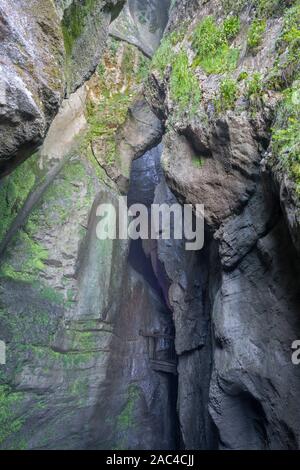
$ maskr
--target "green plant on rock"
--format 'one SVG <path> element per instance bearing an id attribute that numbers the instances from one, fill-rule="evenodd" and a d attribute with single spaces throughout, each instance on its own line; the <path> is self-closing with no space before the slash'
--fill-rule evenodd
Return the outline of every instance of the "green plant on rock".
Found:
<path id="1" fill-rule="evenodd" d="M 227 78 L 221 81 L 220 87 L 220 91 L 219 98 L 216 100 L 215 104 L 218 112 L 223 112 L 234 108 L 237 99 L 238 93 L 238 88 L 237 83 L 234 79 Z"/>
<path id="2" fill-rule="evenodd" d="M 196 111 L 201 99 L 201 93 L 198 81 L 192 69 L 189 65 L 188 58 L 186 52 L 181 51 L 177 54 L 173 63 L 170 81 L 170 93 L 172 98 L 176 103 L 180 112 L 188 110 L 192 113 Z"/>
<path id="3" fill-rule="evenodd" d="M 272 138 L 272 149 L 274 154 L 278 161 L 289 174 L 295 183 L 297 193 L 300 198 L 300 82 L 296 81 L 293 86 L 283 92 L 283 98 L 278 107 L 277 113 L 277 117 L 273 131 Z"/>
<path id="4" fill-rule="evenodd" d="M 261 18 L 269 18 L 282 12 L 284 8 L 285 8 L 290 5 L 290 0 L 254 0 L 254 4 L 256 8 L 257 16 Z"/>
<path id="5" fill-rule="evenodd" d="M 239 75 L 237 79 L 238 82 L 241 82 L 247 79 L 249 75 L 248 72 L 244 71 L 242 71 Z"/>
<path id="6" fill-rule="evenodd" d="M 243 9 L 247 2 L 246 0 L 222 0 L 222 7 L 226 14 L 232 12 L 236 14 L 240 13 L 242 9 Z"/>
<path id="7" fill-rule="evenodd" d="M 165 72 L 168 65 L 172 65 L 174 59 L 176 55 L 174 51 L 174 47 L 183 40 L 185 33 L 185 28 L 183 27 L 178 30 L 173 31 L 173 32 L 166 35 L 161 42 L 160 46 L 153 57 L 151 65 L 151 70 L 157 70 L 162 78 Z"/>
<path id="8" fill-rule="evenodd" d="M 235 38 L 238 34 L 240 31 L 241 26 L 239 17 L 237 16 L 229 16 L 224 20 L 223 25 L 223 31 L 225 36 L 227 40 L 231 40 Z"/>
<path id="9" fill-rule="evenodd" d="M 222 0 L 222 5 L 224 10 L 227 14 L 231 12 L 237 14 L 241 12 L 247 6 L 254 7 L 256 11 L 257 16 L 266 18 L 271 17 L 281 12 L 285 7 L 289 6 L 290 0 L 252 0 L 251 4 L 248 0 Z"/>
<path id="10" fill-rule="evenodd" d="M 227 71 L 231 71 L 236 68 L 239 56 L 239 49 L 231 47 L 224 31 L 224 24 L 218 26 L 212 16 L 209 16 L 202 20 L 194 30 L 192 38 L 192 47 L 196 55 L 194 62 L 194 66 L 201 66 L 206 73 L 211 74 L 216 74 L 223 73 Z M 228 24 L 227 27 L 227 34 L 229 34 L 228 29 Z M 235 29 L 237 32 L 237 28 L 235 24 Z"/>
<path id="11" fill-rule="evenodd" d="M 279 82 L 282 87 L 289 87 L 295 79 L 299 76 L 300 70 L 300 56 L 299 52 L 300 48 L 300 1 L 297 1 L 296 4 L 285 12 L 282 31 L 276 45 L 278 56 L 276 67 L 275 76 L 279 77 Z"/>
<path id="12" fill-rule="evenodd" d="M 194 167 L 199 169 L 202 168 L 202 167 L 204 163 L 203 158 L 199 155 L 193 155 L 192 159 L 192 163 Z"/>
<path id="13" fill-rule="evenodd" d="M 249 78 L 246 83 L 246 95 L 249 100 L 251 105 L 255 108 L 259 108 L 261 106 L 262 100 L 264 93 L 265 88 L 264 87 L 263 78 L 261 74 L 257 72 L 250 77 Z"/>
<path id="14" fill-rule="evenodd" d="M 255 19 L 252 23 L 248 31 L 247 40 L 247 44 L 249 49 L 253 51 L 259 47 L 262 41 L 266 28 L 267 24 L 265 20 L 261 19 Z"/>

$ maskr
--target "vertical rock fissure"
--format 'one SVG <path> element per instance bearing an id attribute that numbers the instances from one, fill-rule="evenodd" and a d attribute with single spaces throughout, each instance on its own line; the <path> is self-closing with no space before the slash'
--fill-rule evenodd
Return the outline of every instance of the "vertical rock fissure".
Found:
<path id="1" fill-rule="evenodd" d="M 177 354 L 175 348 L 175 327 L 173 317 L 173 311 L 168 298 L 168 290 L 169 286 L 164 268 L 158 257 L 157 240 L 139 240 L 131 240 L 128 261 L 131 267 L 138 272 L 157 294 L 165 308 L 164 315 L 168 315 L 168 327 L 160 331 L 149 325 L 149 330 L 140 332 L 148 342 L 149 360 L 154 371 L 160 374 L 167 374 L 169 383 L 169 393 L 170 429 L 173 435 L 170 437 L 174 443 L 175 449 L 183 448 L 180 430 L 179 418 L 177 410 L 178 394 Z M 159 145 L 147 151 L 142 157 L 133 161 L 128 196 L 128 205 L 139 203 L 144 204 L 148 210 L 149 221 L 151 221 L 151 205 L 154 201 L 156 188 L 163 178 L 163 174 L 160 162 L 163 145 Z"/>

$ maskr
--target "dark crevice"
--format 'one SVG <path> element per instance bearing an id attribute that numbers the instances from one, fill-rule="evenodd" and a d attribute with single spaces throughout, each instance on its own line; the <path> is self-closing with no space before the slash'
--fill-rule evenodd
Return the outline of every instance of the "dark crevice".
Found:
<path id="1" fill-rule="evenodd" d="M 175 327 L 173 321 L 173 314 L 168 297 L 168 281 L 162 264 L 158 258 L 157 247 L 157 241 L 153 240 L 148 240 L 148 254 L 141 239 L 136 240 L 131 240 L 128 258 L 128 262 L 131 267 L 140 274 L 156 293 L 161 302 L 164 307 L 164 314 L 168 314 L 170 318 L 172 327 L 171 336 L 175 335 Z M 162 150 L 161 143 L 157 146 L 147 151 L 143 156 L 138 159 L 133 161 L 132 165 L 129 190 L 128 195 L 128 205 L 139 203 L 146 205 L 149 215 L 149 220 L 151 220 L 151 205 L 154 201 L 156 187 L 160 182 L 163 176 L 160 160 Z M 175 449 L 183 449 L 183 441 L 181 436 L 179 420 L 177 412 L 178 390 L 178 375 L 157 370 L 155 372 L 159 374 L 167 374 L 169 383 L 170 428 L 173 435 L 169 437 L 175 444 Z M 165 360 L 164 356 L 168 353 L 167 349 L 162 356 L 157 355 L 157 360 Z M 171 348 L 177 361 L 174 342 L 172 341 Z"/>

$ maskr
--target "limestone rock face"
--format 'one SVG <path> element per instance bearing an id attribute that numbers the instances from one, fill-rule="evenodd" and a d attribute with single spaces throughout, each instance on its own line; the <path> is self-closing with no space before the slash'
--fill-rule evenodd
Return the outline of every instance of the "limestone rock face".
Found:
<path id="1" fill-rule="evenodd" d="M 2 0 L 0 10 L 1 61 L 0 88 L 0 169 L 4 175 L 0 187 L 0 339 L 6 343 L 7 362 L 0 370 L 0 449 L 275 449 L 300 449 L 299 405 L 300 368 L 292 363 L 292 342 L 300 338 L 299 305 L 299 200 L 293 175 L 274 153 L 272 134 L 282 96 L 282 81 L 289 79 L 290 68 L 284 66 L 283 77 L 277 75 L 289 49 L 280 50 L 285 13 L 292 1 L 279 2 L 277 11 L 266 13 L 263 34 L 253 49 L 249 36 L 259 10 L 259 2 L 224 2 L 220 0 L 145 1 L 129 0 L 110 34 L 136 45 L 151 57 L 166 26 L 163 54 L 155 56 L 144 88 L 133 80 L 146 65 L 129 47 L 110 40 L 103 65 L 88 85 L 80 86 L 96 68 L 111 22 L 124 2 L 95 0 L 17 1 L 13 6 L 6 0 Z M 150 217 L 150 204 L 205 204 L 205 243 L 201 251 L 186 251 L 185 240 L 138 240 L 100 239 L 97 233 L 100 203 L 110 204 L 118 211 L 119 196 L 128 192 L 128 203 L 145 203 Z M 211 62 L 198 56 L 191 40 L 200 23 L 213 15 L 209 25 L 222 44 L 222 56 Z M 155 369 L 151 338 L 156 338 L 154 352 L 164 364 L 172 352 L 172 374 Z M 44 147 L 28 158 L 44 139 Z M 115 222 L 113 211 L 108 221 Z"/>
<path id="2" fill-rule="evenodd" d="M 189 19 L 178 45 L 173 45 L 176 54 L 185 49 L 189 66 L 197 78 L 202 99 L 194 109 L 179 109 L 180 92 L 174 93 L 175 58 L 170 60 L 163 72 L 154 69 L 149 79 L 146 96 L 156 114 L 165 122 L 167 131 L 163 139 L 162 165 L 168 187 L 157 189 L 156 198 L 163 201 L 169 193 L 170 205 L 175 196 L 181 203 L 205 204 L 205 245 L 198 258 L 189 254 L 176 242 L 158 244 L 157 254 L 163 266 L 163 276 L 174 318 L 178 359 L 178 411 L 183 443 L 188 448 L 257 449 L 298 449 L 300 444 L 299 412 L 296 397 L 300 384 L 300 370 L 291 362 L 291 345 L 299 335 L 299 251 L 299 204 L 290 175 L 282 168 L 271 163 L 266 151 L 270 151 L 270 129 L 276 113 L 278 93 L 271 90 L 251 114 L 251 98 L 243 96 L 240 74 L 246 70 L 250 77 L 255 70 L 268 76 L 273 66 L 271 52 L 280 34 L 282 21 L 277 14 L 267 20 L 268 32 L 255 52 L 250 53 L 245 44 L 249 18 L 253 12 L 246 8 L 240 12 L 241 31 L 230 47 L 239 47 L 240 54 L 236 69 L 227 72 L 226 79 L 236 84 L 239 90 L 235 104 L 224 109 L 220 89 L 224 76 L 217 73 L 207 73 L 194 65 L 195 55 L 190 40 L 197 25 L 209 15 L 214 15 L 220 23 L 226 17 L 220 1 L 190 1 L 175 2 L 167 28 L 168 32 L 179 31 L 184 17 Z"/>
<path id="3" fill-rule="evenodd" d="M 63 69 L 64 57 L 63 39 L 58 16 L 52 1 L 22 1 L 12 2 L 4 0 L 0 7 L 1 29 L 1 65 L 0 94 L 1 98 L 0 167 L 1 173 L 7 173 L 12 166 L 25 159 L 31 151 L 40 144 L 48 128 L 58 109 L 64 93 L 64 73 Z"/>
<path id="4" fill-rule="evenodd" d="M 3 178 L 0 193 L 1 206 L 3 210 L 0 237 L 0 337 L 6 344 L 7 362 L 0 374 L 1 427 L 0 447 L 4 449 L 175 449 L 177 445 L 176 377 L 153 370 L 147 337 L 141 332 L 171 334 L 173 330 L 172 317 L 152 270 L 151 262 L 143 256 L 146 272 L 129 260 L 129 240 L 99 240 L 96 229 L 100 220 L 97 211 L 99 204 L 112 204 L 118 213 L 119 187 L 106 173 L 101 173 L 88 145 L 90 130 L 87 109 L 88 95 L 94 92 L 90 83 L 80 88 L 64 101 L 51 126 L 41 149 L 9 175 Z M 159 121 L 146 105 L 144 112 L 140 97 L 137 102 L 138 116 L 145 116 L 145 124 L 136 127 L 136 142 L 139 155 L 160 139 L 162 128 Z M 149 187 L 150 201 L 154 196 L 155 174 L 153 170 L 138 174 L 134 183 L 136 188 Z M 166 354 L 167 347 L 162 339 L 157 349 L 160 358 Z M 146 135 L 141 135 L 149 122 L 151 129 Z M 133 142 L 133 130 L 126 135 Z M 11 420 L 6 421 L 7 412 Z"/>
<path id="5" fill-rule="evenodd" d="M 159 44 L 168 20 L 168 10 L 170 6 L 170 0 L 127 0 L 122 12 L 118 18 L 111 24 L 110 30 L 110 34 L 118 38 L 126 41 L 136 46 L 144 52 L 147 56 L 152 57 Z"/>
<path id="6" fill-rule="evenodd" d="M 14 2 L 3 0 L 0 7 L 1 42 L 0 49 L 1 62 L 0 85 L 0 175 L 6 174 L 23 161 L 41 144 L 66 92 L 73 92 L 90 77 L 99 62 L 105 43 L 112 15 L 117 15 L 124 1 L 87 0 L 83 2 L 73 1 L 59 1 L 54 4 L 51 0 L 32 0 L 28 1 L 18 0 Z"/>

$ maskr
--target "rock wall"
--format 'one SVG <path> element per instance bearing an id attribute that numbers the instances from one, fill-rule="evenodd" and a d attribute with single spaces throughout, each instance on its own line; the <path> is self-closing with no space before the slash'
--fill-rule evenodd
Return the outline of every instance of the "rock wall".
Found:
<path id="1" fill-rule="evenodd" d="M 168 12 L 170 5 L 170 0 L 127 0 L 121 14 L 110 26 L 110 34 L 115 37 L 128 42 L 136 46 L 145 54 L 149 57 L 152 57 L 159 44 L 168 21 Z"/>
<path id="2" fill-rule="evenodd" d="M 119 67 L 106 68 L 105 83 L 114 82 L 114 95 L 108 98 L 102 87 L 101 70 L 86 84 L 65 100 L 51 126 L 41 150 L 1 181 L 0 196 L 3 212 L 1 228 L 0 317 L 1 339 L 6 342 L 7 362 L 0 372 L 0 449 L 172 449 L 177 447 L 176 396 L 177 384 L 171 375 L 153 371 L 150 361 L 148 341 L 140 332 L 167 332 L 172 330 L 172 318 L 158 286 L 153 281 L 151 263 L 145 258 L 145 271 L 134 269 L 128 260 L 129 241 L 98 240 L 96 229 L 99 219 L 96 214 L 99 203 L 113 203 L 118 211 L 119 187 L 99 165 L 90 147 L 100 148 L 102 133 L 95 134 L 95 121 L 106 136 L 115 121 L 115 100 L 125 99 L 119 91 L 127 89 L 128 96 L 139 92 L 140 82 L 135 83 L 132 68 L 129 75 L 123 46 L 118 43 L 117 50 L 106 49 L 104 62 L 119 63 Z M 160 139 L 160 127 L 153 114 L 153 131 L 136 139 L 140 154 Z M 140 176 L 140 183 L 154 184 L 145 170 Z M 129 124 L 138 131 L 140 125 L 132 113 Z M 98 114 L 103 112 L 104 105 L 107 118 L 104 129 Z M 128 101 L 118 119 L 126 116 Z M 164 354 L 164 343 L 159 354 Z M 116 84 L 115 73 L 119 78 Z"/>
<path id="3" fill-rule="evenodd" d="M 73 92 L 89 78 L 96 68 L 105 45 L 110 20 L 118 13 L 123 1 L 84 0 L 82 3 L 77 0 L 52 3 L 50 0 L 33 0 L 27 1 L 19 0 L 13 3 L 9 1 L 3 0 L 0 7 L 1 40 L 0 53 L 1 57 L 0 100 L 1 112 L 0 133 L 0 174 L 4 176 L 34 152 L 41 144 L 53 119 L 57 113 L 66 92 Z"/>
<path id="4" fill-rule="evenodd" d="M 89 0 L 45 2 L 17 2 L 14 9 L 4 0 L 0 8 L 3 59 L 0 85 L 2 139 L 1 168 L 3 175 L 17 169 L 1 180 L 0 201 L 2 220 L 0 228 L 0 336 L 7 344 L 7 365 L 0 368 L 0 449 L 300 449 L 298 396 L 300 371 L 291 361 L 291 343 L 300 336 L 299 308 L 299 167 L 298 150 L 299 84 L 298 36 L 300 12 L 298 1 L 274 1 L 188 0 L 172 2 L 166 33 L 153 58 L 145 85 L 149 63 L 134 47 L 111 39 L 92 80 L 80 87 L 97 66 L 111 20 L 118 12 L 122 2 Z M 109 202 L 117 206 L 119 195 L 128 193 L 129 202 L 205 204 L 205 246 L 198 252 L 186 252 L 183 241 L 173 239 L 130 243 L 125 240 L 99 240 L 96 235 L 98 203 Z M 135 44 L 151 57 L 167 21 L 156 2 L 128 2 L 111 34 Z M 178 375 L 154 371 L 146 333 L 175 337 Z M 47 134 L 42 150 L 27 159 Z M 158 353 L 164 356 L 169 347 L 161 340 Z M 149 39 L 151 50 L 146 50 L 140 35 Z M 158 17 L 162 21 L 150 32 Z M 122 31 L 124 18 L 129 29 Z"/>
<path id="5" fill-rule="evenodd" d="M 184 282 L 174 279 L 173 257 L 160 255 L 170 277 L 169 299 L 173 306 L 176 334 L 176 349 L 179 356 L 179 379 L 178 410 L 184 445 L 188 448 L 255 449 L 299 449 L 299 417 L 296 396 L 299 385 L 299 370 L 291 363 L 291 344 L 299 335 L 299 258 L 297 254 L 298 200 L 295 194 L 295 181 L 286 167 L 274 164 L 275 148 L 271 128 L 280 107 L 281 93 L 292 82 L 273 86 L 270 79 L 283 72 L 273 64 L 282 51 L 278 45 L 289 14 L 290 3 L 273 5 L 274 9 L 265 11 L 261 1 L 253 5 L 214 1 L 187 1 L 176 3 L 171 11 L 168 32 L 153 60 L 146 96 L 154 111 L 164 121 L 167 131 L 163 139 L 164 148 L 162 162 L 167 184 L 182 203 L 205 204 L 206 242 L 201 256 L 185 268 L 182 260 L 177 263 L 185 276 Z M 258 41 L 253 46 L 251 33 L 260 24 L 264 24 Z M 267 160 L 277 168 L 277 181 Z M 189 277 L 195 286 L 190 294 Z M 292 45 L 286 45 L 285 59 Z M 212 44 L 216 48 L 210 57 Z M 234 61 L 234 49 L 239 59 Z M 187 18 L 186 24 L 181 23 L 183 17 Z"/>

